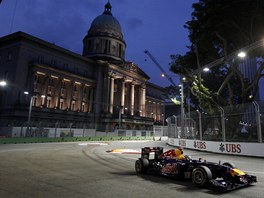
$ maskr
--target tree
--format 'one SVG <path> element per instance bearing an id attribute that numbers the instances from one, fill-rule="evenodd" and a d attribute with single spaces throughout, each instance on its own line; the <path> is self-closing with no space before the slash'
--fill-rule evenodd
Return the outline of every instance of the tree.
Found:
<path id="1" fill-rule="evenodd" d="M 264 68 L 264 64 L 262 60 L 253 80 L 248 80 L 239 69 L 240 60 L 231 60 L 229 54 L 239 49 L 263 38 L 264 34 L 264 25 L 263 21 L 264 15 L 264 0 L 201 0 L 193 5 L 192 20 L 186 22 L 184 27 L 188 29 L 189 33 L 189 39 L 191 43 L 185 55 L 171 55 L 172 60 L 170 70 L 175 73 L 180 75 L 184 75 L 188 80 L 192 82 L 191 88 L 192 94 L 192 100 L 194 108 L 209 109 L 209 111 L 217 106 L 235 105 L 252 101 L 257 92 L 259 79 L 263 76 L 262 72 Z M 218 59 L 222 60 L 217 67 L 212 68 L 211 75 L 207 75 L 202 78 L 200 73 L 194 72 L 200 69 L 204 65 Z M 259 50 L 252 50 L 248 56 L 254 58 L 263 55 Z"/>

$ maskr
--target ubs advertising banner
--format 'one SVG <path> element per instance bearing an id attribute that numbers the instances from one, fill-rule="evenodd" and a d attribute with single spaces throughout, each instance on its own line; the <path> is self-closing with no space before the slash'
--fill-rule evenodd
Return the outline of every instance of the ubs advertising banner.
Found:
<path id="1" fill-rule="evenodd" d="M 192 149 L 211 152 L 229 154 L 240 155 L 251 156 L 264 157 L 264 145 L 263 143 L 259 143 L 229 142 L 221 142 L 205 141 L 195 140 L 183 139 L 169 138 L 168 140 L 168 144 L 175 146 Z"/>

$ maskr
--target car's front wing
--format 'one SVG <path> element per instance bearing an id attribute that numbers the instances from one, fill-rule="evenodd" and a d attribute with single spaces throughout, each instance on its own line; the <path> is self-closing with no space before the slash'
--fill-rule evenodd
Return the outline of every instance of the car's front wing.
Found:
<path id="1" fill-rule="evenodd" d="M 234 190 L 236 189 L 250 186 L 252 183 L 257 182 L 257 180 L 256 176 L 255 176 L 250 175 L 240 176 L 237 182 L 233 181 L 228 181 L 224 179 L 220 178 L 210 180 L 210 187 L 214 189 L 222 192 Z"/>

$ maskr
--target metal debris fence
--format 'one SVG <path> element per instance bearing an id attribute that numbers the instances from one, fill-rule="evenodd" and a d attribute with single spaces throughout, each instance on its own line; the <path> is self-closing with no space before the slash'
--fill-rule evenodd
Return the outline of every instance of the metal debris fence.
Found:
<path id="1" fill-rule="evenodd" d="M 253 101 L 255 102 L 233 106 L 219 107 L 210 111 L 215 113 L 208 114 L 207 111 L 202 112 L 198 111 L 187 112 L 184 116 L 184 127 L 180 127 L 181 119 L 181 115 L 174 115 L 166 119 L 168 126 L 168 137 L 173 138 L 179 138 L 194 139 L 211 141 L 244 142 L 257 142 L 262 143 L 264 139 L 264 101 L 258 101 L 260 102 Z"/>

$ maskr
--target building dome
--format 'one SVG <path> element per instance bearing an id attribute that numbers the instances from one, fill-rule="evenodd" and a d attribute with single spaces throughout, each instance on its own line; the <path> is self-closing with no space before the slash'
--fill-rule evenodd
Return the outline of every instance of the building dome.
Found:
<path id="1" fill-rule="evenodd" d="M 92 58 L 100 59 L 104 59 L 123 60 L 124 58 L 125 49 L 126 45 L 123 38 L 122 30 L 120 24 L 116 18 L 112 15 L 111 11 L 112 5 L 108 2 L 105 6 L 104 12 L 93 20 L 87 34 L 83 40 L 84 45 L 83 54 L 85 56 Z"/>
<path id="2" fill-rule="evenodd" d="M 123 37 L 121 27 L 117 19 L 110 14 L 105 14 L 105 13 L 99 16 L 94 19 L 88 32 L 88 35 L 92 36 L 103 35 L 109 36 L 110 35 L 119 39 L 123 39 Z"/>

